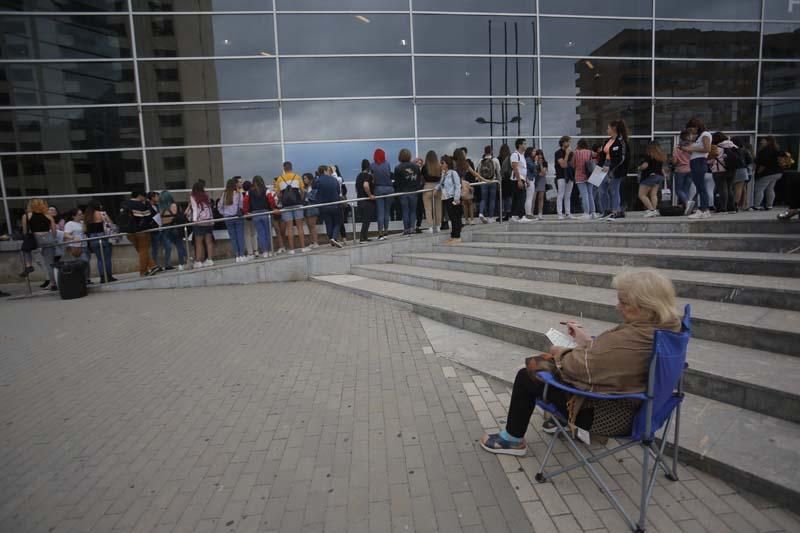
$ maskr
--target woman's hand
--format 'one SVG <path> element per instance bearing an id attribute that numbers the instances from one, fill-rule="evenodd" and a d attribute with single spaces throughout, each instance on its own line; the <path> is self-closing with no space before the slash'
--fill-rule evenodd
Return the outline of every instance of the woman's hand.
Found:
<path id="1" fill-rule="evenodd" d="M 584 330 L 583 326 L 578 323 L 573 321 L 566 322 L 566 325 L 568 330 L 568 334 L 573 337 L 578 345 L 585 345 L 592 341 L 592 337 Z"/>

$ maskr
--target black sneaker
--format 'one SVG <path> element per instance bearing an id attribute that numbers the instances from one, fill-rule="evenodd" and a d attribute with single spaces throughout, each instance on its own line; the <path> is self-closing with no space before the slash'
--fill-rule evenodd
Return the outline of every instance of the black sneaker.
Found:
<path id="1" fill-rule="evenodd" d="M 555 422 L 552 418 L 547 418 L 542 425 L 542 431 L 548 434 L 554 434 L 559 430 Z"/>
<path id="2" fill-rule="evenodd" d="M 152 276 L 161 271 L 160 267 L 156 267 L 158 266 L 152 268 L 146 272 L 145 276 Z"/>
<path id="3" fill-rule="evenodd" d="M 11 296 L 11 294 L 0 290 L 0 297 L 6 297 Z"/>
<path id="4" fill-rule="evenodd" d="M 45 280 L 40 286 L 41 289 L 47 289 L 50 284 L 50 280 Z"/>

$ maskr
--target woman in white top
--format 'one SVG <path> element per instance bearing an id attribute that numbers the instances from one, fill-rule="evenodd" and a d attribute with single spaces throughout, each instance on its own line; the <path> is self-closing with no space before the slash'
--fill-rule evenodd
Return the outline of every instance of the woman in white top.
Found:
<path id="1" fill-rule="evenodd" d="M 686 146 L 682 146 L 681 149 L 690 153 L 690 166 L 691 178 L 696 188 L 700 200 L 698 210 L 695 214 L 690 215 L 689 218 L 695 219 L 706 218 L 710 217 L 710 200 L 708 192 L 705 185 L 705 176 L 708 170 L 707 158 L 709 153 L 712 139 L 711 133 L 706 130 L 702 121 L 698 118 L 694 117 L 687 122 L 685 129 L 689 131 L 690 135 L 696 136 L 694 142 Z"/>
<path id="2" fill-rule="evenodd" d="M 62 257 L 62 262 L 66 262 L 81 261 L 85 262 L 87 267 L 86 276 L 87 283 L 90 283 L 88 247 L 86 242 L 75 242 L 86 238 L 86 234 L 84 230 L 84 212 L 80 209 L 74 209 L 67 212 L 65 217 L 66 223 L 64 229 L 64 233 L 65 253 Z"/>

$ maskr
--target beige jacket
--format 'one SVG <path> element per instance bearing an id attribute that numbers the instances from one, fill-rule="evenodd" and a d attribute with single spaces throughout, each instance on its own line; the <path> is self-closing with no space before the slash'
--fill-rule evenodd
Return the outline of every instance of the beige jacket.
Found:
<path id="1" fill-rule="evenodd" d="M 650 358 L 652 351 L 654 333 L 656 329 L 664 329 L 678 332 L 681 324 L 677 319 L 674 323 L 660 324 L 644 322 L 624 323 L 598 336 L 585 348 L 576 348 L 566 351 L 555 359 L 561 369 L 560 377 L 562 381 L 582 390 L 600 393 L 634 393 L 646 391 Z"/>

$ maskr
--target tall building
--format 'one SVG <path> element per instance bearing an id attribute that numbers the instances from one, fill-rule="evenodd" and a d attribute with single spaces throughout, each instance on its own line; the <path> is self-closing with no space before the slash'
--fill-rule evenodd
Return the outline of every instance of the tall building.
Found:
<path id="1" fill-rule="evenodd" d="M 38 195 L 64 210 L 101 194 L 111 206 L 132 189 L 172 189 L 181 197 L 199 177 L 217 189 L 232 175 L 273 177 L 284 159 L 293 160 L 301 172 L 323 163 L 339 164 L 347 181 L 353 181 L 362 160 L 382 146 L 392 160 L 403 147 L 423 156 L 429 148 L 444 153 L 465 145 L 475 157 L 487 145 L 525 137 L 552 158 L 558 137 L 565 134 L 601 141 L 608 121 L 620 117 L 630 124 L 635 154 L 651 137 L 667 145 L 689 117 L 698 114 L 708 125 L 754 142 L 769 133 L 796 156 L 800 143 L 800 0 L 732 0 L 724 5 L 693 0 L 617 0 L 603 3 L 574 0 L 61 0 L 0 0 L 0 220 L 17 220 L 27 199 Z"/>

